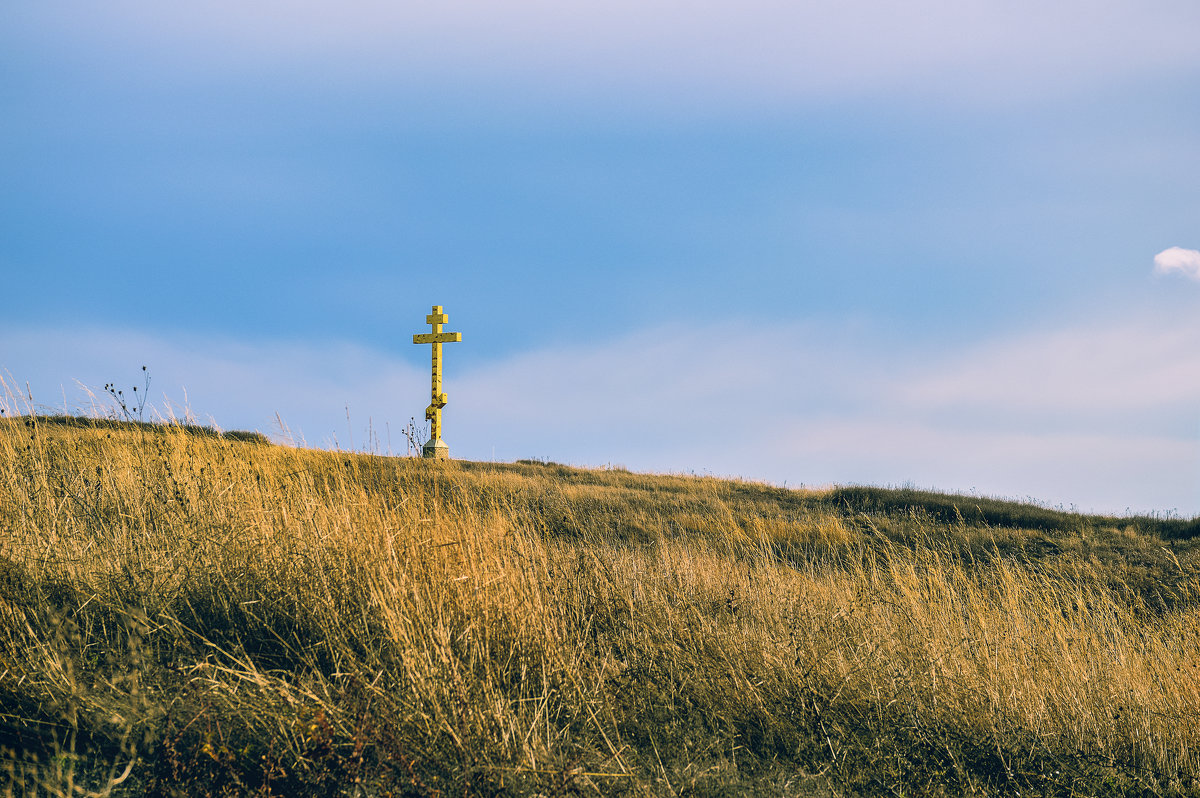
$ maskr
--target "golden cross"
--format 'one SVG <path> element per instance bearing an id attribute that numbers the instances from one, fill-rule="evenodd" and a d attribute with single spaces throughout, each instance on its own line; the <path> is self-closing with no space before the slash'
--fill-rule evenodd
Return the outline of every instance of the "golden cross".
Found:
<path id="1" fill-rule="evenodd" d="M 442 390 L 442 343 L 461 342 L 462 337 L 460 332 L 442 332 L 442 325 L 448 323 L 448 316 L 442 312 L 442 306 L 433 306 L 431 314 L 426 316 L 426 322 L 432 326 L 432 333 L 413 334 L 413 344 L 432 344 L 432 400 L 430 406 L 426 409 L 425 416 L 431 423 L 431 438 L 422 448 L 423 457 L 442 459 L 448 458 L 448 447 L 441 439 L 441 410 L 447 403 L 447 396 Z"/>

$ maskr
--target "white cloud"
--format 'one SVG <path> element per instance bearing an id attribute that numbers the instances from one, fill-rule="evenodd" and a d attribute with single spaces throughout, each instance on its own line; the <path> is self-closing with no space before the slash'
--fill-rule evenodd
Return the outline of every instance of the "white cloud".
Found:
<path id="1" fill-rule="evenodd" d="M 1102 322 L 975 343 L 917 347 L 863 329 L 797 324 L 753 328 L 737 323 L 643 329 L 619 340 L 521 353 L 471 368 L 447 361 L 445 437 L 455 456 L 476 460 L 542 457 L 582 465 L 621 464 L 636 470 L 713 473 L 789 483 L 901 483 L 1045 501 L 1109 512 L 1169 510 L 1200 514 L 1200 319 L 1147 314 L 1115 324 Z M 1 372 L 30 383 L 36 399 L 52 405 L 80 403 L 73 379 L 89 385 L 136 381 L 141 363 L 150 365 L 156 401 L 164 391 L 179 405 L 185 388 L 194 412 L 223 426 L 274 432 L 275 412 L 312 444 L 366 447 L 368 423 L 379 433 L 379 449 L 405 451 L 400 429 L 427 404 L 428 379 L 422 351 L 383 352 L 343 343 L 211 341 L 92 329 L 0 331 Z"/>
<path id="2" fill-rule="evenodd" d="M 1200 251 L 1175 247 L 1171 247 L 1157 254 L 1154 259 L 1155 271 L 1162 274 L 1178 271 L 1194 279 L 1200 280 Z"/>

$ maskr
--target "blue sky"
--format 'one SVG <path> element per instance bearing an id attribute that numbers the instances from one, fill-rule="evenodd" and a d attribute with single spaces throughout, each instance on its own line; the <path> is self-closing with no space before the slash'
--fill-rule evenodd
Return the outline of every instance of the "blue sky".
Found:
<path id="1" fill-rule="evenodd" d="M 410 344 L 431 304 L 443 304 L 465 342 L 447 348 L 446 438 L 454 455 L 478 459 L 544 457 L 568 463 L 743 476 L 782 484 L 905 483 L 1109 511 L 1200 511 L 1200 274 L 1185 252 L 1200 248 L 1200 5 L 1189 2 L 949 2 L 547 3 L 156 3 L 131 0 L 102 4 L 26 3 L 5 9 L 0 45 L 0 263 L 8 298 L 0 324 L 0 366 L 8 383 L 48 408 L 91 409 L 93 393 L 110 380 L 132 385 L 148 365 L 155 409 L 265 432 L 321 446 L 389 446 L 402 450 L 398 429 L 427 404 L 427 350 Z M 1156 270 L 1155 256 L 1177 246 L 1186 254 Z"/>

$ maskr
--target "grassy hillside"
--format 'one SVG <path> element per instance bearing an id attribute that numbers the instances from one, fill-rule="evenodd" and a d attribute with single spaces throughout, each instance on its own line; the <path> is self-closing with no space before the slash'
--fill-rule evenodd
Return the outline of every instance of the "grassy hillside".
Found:
<path id="1" fill-rule="evenodd" d="M 292 449 L 178 428 L 0 418 L 0 783 L 5 794 L 452 795 L 1188 795 L 1200 792 L 1200 560 L 1196 521 L 1086 517 L 1008 502 L 871 488 L 797 491 L 739 482 L 537 464 L 440 463 Z"/>

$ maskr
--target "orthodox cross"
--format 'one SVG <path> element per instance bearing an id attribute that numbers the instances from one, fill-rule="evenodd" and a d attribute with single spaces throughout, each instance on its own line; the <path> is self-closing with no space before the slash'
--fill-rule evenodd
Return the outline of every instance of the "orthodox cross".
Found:
<path id="1" fill-rule="evenodd" d="M 431 422 L 431 438 L 421 449 L 425 458 L 448 459 L 448 447 L 441 439 L 441 410 L 447 403 L 447 396 L 442 390 L 442 343 L 461 342 L 462 337 L 460 332 L 442 332 L 442 325 L 448 323 L 448 316 L 442 312 L 442 306 L 433 306 L 431 314 L 426 316 L 426 322 L 432 326 L 432 333 L 413 334 L 413 344 L 432 344 L 432 372 L 431 403 L 425 412 L 425 418 Z"/>

